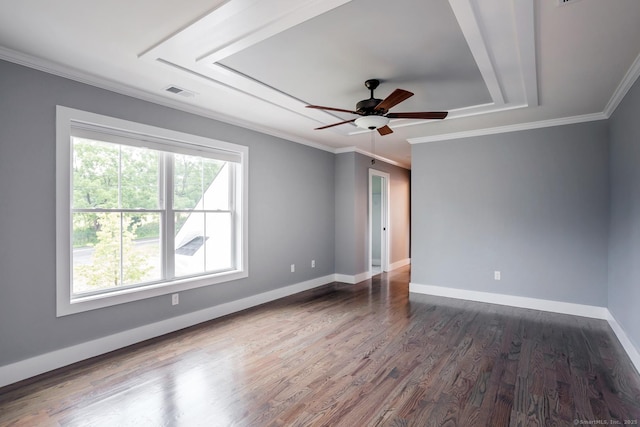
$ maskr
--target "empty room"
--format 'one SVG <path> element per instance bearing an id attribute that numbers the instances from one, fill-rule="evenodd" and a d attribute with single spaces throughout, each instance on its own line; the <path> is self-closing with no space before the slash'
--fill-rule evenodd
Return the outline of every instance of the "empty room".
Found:
<path id="1" fill-rule="evenodd" d="M 636 0 L 399 0 L 263 0 L 17 1 L 0 0 L 0 426 L 522 426 L 639 425 L 640 409 L 640 2 Z"/>

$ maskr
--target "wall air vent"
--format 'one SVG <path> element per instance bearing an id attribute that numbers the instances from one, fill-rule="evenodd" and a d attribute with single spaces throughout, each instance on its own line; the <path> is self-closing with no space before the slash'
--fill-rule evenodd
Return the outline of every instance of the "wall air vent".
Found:
<path id="1" fill-rule="evenodd" d="M 164 89 L 168 92 L 185 97 L 194 97 L 195 93 L 179 87 L 174 85 L 172 85 Z"/>

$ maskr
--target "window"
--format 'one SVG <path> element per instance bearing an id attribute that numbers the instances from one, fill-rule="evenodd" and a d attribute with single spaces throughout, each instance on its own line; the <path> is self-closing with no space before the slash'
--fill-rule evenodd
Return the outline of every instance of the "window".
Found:
<path id="1" fill-rule="evenodd" d="M 57 106 L 57 115 L 57 276 L 57 311 L 59 316 L 247 277 L 247 147 Z"/>

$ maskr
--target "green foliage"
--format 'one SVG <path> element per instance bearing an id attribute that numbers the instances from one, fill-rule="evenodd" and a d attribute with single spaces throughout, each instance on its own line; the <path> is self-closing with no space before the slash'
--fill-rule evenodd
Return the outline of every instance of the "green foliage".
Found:
<path id="1" fill-rule="evenodd" d="M 174 201 L 173 205 L 175 209 L 194 209 L 202 197 L 204 193 L 213 181 L 224 164 L 224 162 L 211 159 L 207 159 L 186 155 L 174 155 Z"/>
<path id="2" fill-rule="evenodd" d="M 88 285 L 102 288 L 137 283 L 153 268 L 148 265 L 147 258 L 143 253 L 135 248 L 134 240 L 136 236 L 137 225 L 124 216 L 121 229 L 121 214 L 105 213 L 100 213 L 96 215 L 99 228 L 97 232 L 97 242 L 94 247 L 93 260 L 92 265 L 83 265 L 77 266 L 74 273 L 82 277 Z M 121 259 L 122 263 L 122 276 L 121 273 Z"/>
<path id="3" fill-rule="evenodd" d="M 116 208 L 139 209 L 158 209 L 158 188 L 160 153 L 148 149 L 118 145 L 89 140 L 75 139 L 73 146 L 73 208 Z"/>
<path id="4" fill-rule="evenodd" d="M 73 209 L 159 209 L 160 170 L 162 170 L 163 153 L 144 148 L 108 143 L 78 138 L 73 139 Z M 188 155 L 174 154 L 174 209 L 192 209 L 200 202 L 205 191 L 214 180 L 225 162 Z M 99 240 L 98 233 L 101 227 L 96 214 L 88 213 L 75 213 L 73 217 L 73 244 L 74 248 L 97 244 Z M 142 214 L 134 214 L 133 222 L 138 229 L 137 238 L 158 237 L 158 223 L 151 221 Z"/>

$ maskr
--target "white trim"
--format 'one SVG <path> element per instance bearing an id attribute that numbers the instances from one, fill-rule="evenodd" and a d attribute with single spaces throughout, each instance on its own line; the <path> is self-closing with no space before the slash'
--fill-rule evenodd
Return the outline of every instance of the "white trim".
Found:
<path id="1" fill-rule="evenodd" d="M 343 279 L 360 277 L 367 273 L 354 276 L 335 274 L 325 276 L 215 306 L 118 333 L 29 358 L 0 367 L 0 388 L 4 386 L 59 368 L 140 342 L 259 305 L 334 282 L 355 283 Z M 487 302 L 505 305 L 506 301 L 515 298 L 528 301 L 528 306 L 524 307 L 548 311 L 550 301 L 478 292 L 469 294 L 469 291 L 446 292 L 452 289 L 410 283 L 410 292 L 464 299 L 479 300 L 467 297 L 465 299 L 462 295 L 483 294 L 484 298 L 488 296 L 500 296 Z M 608 322 L 638 371 L 640 372 L 640 354 L 610 312 L 604 307 L 582 306 L 577 304 L 561 303 L 554 308 L 569 306 L 587 307 L 580 312 L 590 312 L 598 315 L 587 317 L 604 318 Z M 559 311 L 564 314 L 575 314 L 571 312 Z"/>
<path id="2" fill-rule="evenodd" d="M 248 237 L 249 147 L 143 124 L 74 109 L 58 105 L 56 109 L 56 299 L 56 316 L 58 317 L 186 290 L 245 278 L 249 275 L 248 248 Z M 150 141 L 157 139 L 168 144 L 189 144 L 191 148 L 204 147 L 228 151 L 237 156 L 240 166 L 236 173 L 236 214 L 239 219 L 234 226 L 237 237 L 236 267 L 232 271 L 190 278 L 169 280 L 158 283 L 123 289 L 117 291 L 84 297 L 72 298 L 71 283 L 72 262 L 70 253 L 71 245 L 71 187 L 70 168 L 72 153 L 71 143 L 72 129 L 75 124 L 90 124 L 114 131 L 123 131 L 143 140 Z"/>
<path id="3" fill-rule="evenodd" d="M 390 203 L 391 197 L 390 192 L 391 186 L 390 184 L 391 178 L 390 174 L 373 168 L 369 168 L 368 177 L 368 264 L 368 270 L 369 276 L 373 275 L 372 265 L 373 243 L 373 199 L 372 195 L 373 189 L 373 177 L 376 176 L 384 179 L 384 185 L 381 190 L 381 229 L 381 254 L 380 265 L 383 272 L 389 271 L 390 247 L 391 236 L 390 217 Z"/>
<path id="4" fill-rule="evenodd" d="M 517 2 L 517 7 L 514 7 L 514 18 L 517 23 L 515 30 L 518 35 L 516 38 L 518 46 L 518 56 L 520 60 L 521 76 L 523 81 L 526 103 L 530 107 L 539 105 L 538 86 L 536 56 L 535 38 L 536 33 L 535 28 L 535 2 Z"/>
<path id="5" fill-rule="evenodd" d="M 394 270 L 411 264 L 411 258 L 407 258 L 405 259 L 404 259 L 391 263 L 389 267 L 389 271 L 393 271 Z"/>
<path id="6" fill-rule="evenodd" d="M 612 312 L 608 311 L 607 321 L 624 349 L 631 360 L 639 374 L 640 372 L 640 352 L 634 345 L 631 341 L 626 334 L 624 330 L 611 313 Z"/>
<path id="7" fill-rule="evenodd" d="M 52 370 L 156 337 L 227 315 L 311 289 L 316 288 L 335 281 L 334 275 L 328 275 L 280 288 L 194 312 L 174 317 L 79 344 L 36 356 L 0 367 L 0 387 L 8 385 Z M 172 298 L 168 294 L 166 298 Z"/>
<path id="8" fill-rule="evenodd" d="M 613 94 L 603 111 L 607 118 L 611 116 L 619 104 L 636 81 L 640 76 L 640 55 L 638 55 L 632 65 L 627 72 Z"/>
<path id="9" fill-rule="evenodd" d="M 476 291 L 454 288 L 420 284 L 410 282 L 409 291 L 411 292 L 474 301 L 523 308 L 559 313 L 606 320 L 608 317 L 608 309 L 604 307 L 579 304 L 549 300 L 493 293 Z"/>
<path id="10" fill-rule="evenodd" d="M 640 352 L 628 337 L 625 331 L 606 307 L 579 304 L 533 298 L 466 290 L 462 289 L 420 284 L 410 282 L 409 291 L 414 293 L 446 297 L 522 308 L 565 314 L 584 317 L 606 320 L 636 369 L 640 374 Z"/>
<path id="11" fill-rule="evenodd" d="M 332 147 L 291 134 L 246 121 L 185 103 L 177 99 L 171 99 L 82 72 L 63 65 L 15 51 L 4 47 L 0 47 L 0 59 L 57 76 L 148 102 L 182 111 L 283 139 L 335 154 L 350 152 L 357 152 L 369 156 L 373 156 L 369 152 L 353 146 L 341 148 Z M 556 126 L 608 119 L 633 85 L 640 76 L 640 54 L 634 62 L 610 99 L 603 111 L 584 115 L 473 130 L 412 138 L 406 140 L 411 144 L 416 144 L 487 135 Z M 393 160 L 376 155 L 376 159 L 410 170 L 411 168 Z M 459 116 L 450 113 L 449 118 L 454 118 Z M 465 117 L 471 114 L 462 114 L 458 117 Z M 414 121 L 411 126 L 422 122 Z M 483 110 L 479 114 L 488 112 Z M 519 104 L 517 108 L 524 106 Z"/>
<path id="12" fill-rule="evenodd" d="M 492 61 L 488 50 L 486 34 L 480 28 L 482 23 L 475 11 L 472 2 L 468 0 L 449 0 L 450 5 L 480 72 L 494 104 L 501 106 L 505 104 L 504 95 L 499 82 L 495 65 Z"/>
<path id="13" fill-rule="evenodd" d="M 617 107 L 640 76 L 640 55 L 638 55 L 611 97 L 602 112 L 593 113 L 589 114 L 524 123 L 481 129 L 428 136 L 412 138 L 406 140 L 411 144 L 416 144 L 480 136 L 511 132 L 557 126 L 609 119 Z"/>
<path id="14" fill-rule="evenodd" d="M 348 146 L 350 147 L 337 148 L 333 150 L 333 154 L 341 154 L 346 153 L 353 152 L 365 155 L 365 156 L 372 157 L 376 159 L 392 165 L 400 167 L 405 169 L 410 170 L 410 168 L 400 163 L 390 159 L 384 157 L 359 148 L 354 146 Z"/>
<path id="15" fill-rule="evenodd" d="M 511 132 L 534 129 L 558 126 L 609 119 L 603 112 L 555 119 L 494 127 L 467 131 L 413 138 L 406 140 L 411 144 L 416 144 L 440 141 L 481 136 Z"/>
<path id="16" fill-rule="evenodd" d="M 304 145 L 324 151 L 335 153 L 335 148 L 288 133 L 235 117 L 230 116 L 207 109 L 189 104 L 178 99 L 169 98 L 109 80 L 65 66 L 61 64 L 35 57 L 0 46 L 0 59 L 63 78 L 123 95 L 133 97 L 139 100 L 174 109 L 210 119 L 262 133 L 268 135 Z"/>
<path id="17" fill-rule="evenodd" d="M 334 276 L 334 281 L 343 283 L 352 284 L 356 284 L 363 281 L 371 278 L 371 273 L 368 271 L 354 275 L 336 274 Z"/>
<path id="18" fill-rule="evenodd" d="M 355 275 L 335 274 L 334 277 L 334 281 L 344 283 L 351 284 L 355 284 L 371 278 L 372 276 L 371 271 L 367 271 Z M 389 267 L 389 271 L 392 271 L 398 268 L 411 264 L 411 258 L 407 258 L 402 260 L 391 263 Z"/>

